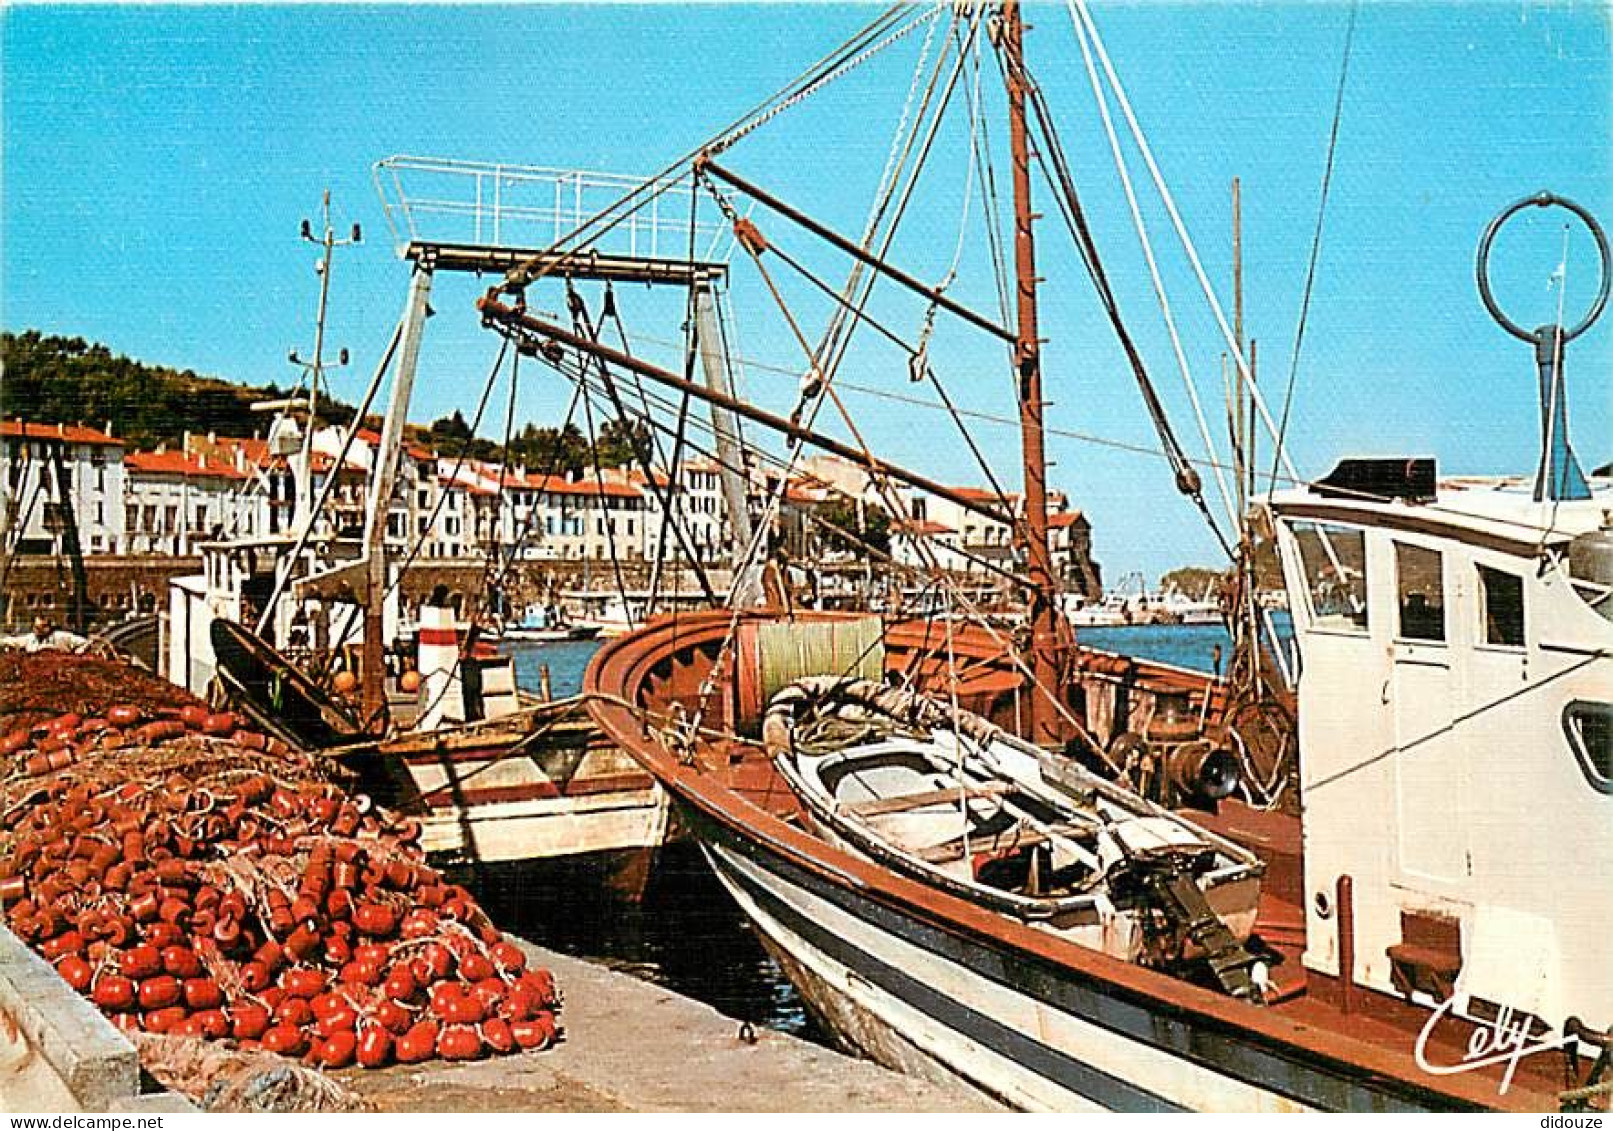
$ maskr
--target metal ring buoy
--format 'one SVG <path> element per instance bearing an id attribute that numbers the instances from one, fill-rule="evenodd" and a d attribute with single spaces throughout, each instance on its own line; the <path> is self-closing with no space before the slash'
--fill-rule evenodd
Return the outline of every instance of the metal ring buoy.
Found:
<path id="1" fill-rule="evenodd" d="M 1543 191 L 1517 201 L 1503 210 L 1489 224 L 1480 242 L 1476 265 L 1476 275 L 1481 298 L 1487 310 L 1504 330 L 1523 341 L 1534 343 L 1539 340 L 1538 332 L 1521 328 L 1503 313 L 1495 299 L 1489 282 L 1489 260 L 1493 242 L 1501 227 L 1514 215 L 1528 207 L 1562 207 L 1577 216 L 1586 226 L 1595 240 L 1600 258 L 1600 285 L 1596 299 L 1582 320 L 1570 330 L 1564 331 L 1561 341 L 1565 343 L 1581 335 L 1601 314 L 1608 300 L 1613 274 L 1608 243 L 1603 230 L 1589 211 L 1576 202 L 1549 192 Z"/>

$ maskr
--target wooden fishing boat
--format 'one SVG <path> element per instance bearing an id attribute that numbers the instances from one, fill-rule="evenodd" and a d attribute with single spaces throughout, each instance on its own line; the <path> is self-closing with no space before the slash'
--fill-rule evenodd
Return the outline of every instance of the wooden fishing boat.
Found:
<path id="1" fill-rule="evenodd" d="M 1303 856 L 1300 820 L 1224 801 L 1216 815 L 1196 817 L 1211 834 L 1254 850 L 1266 869 L 1250 946 L 1270 970 L 1257 1000 L 1240 1000 L 1200 974 L 1127 962 L 971 892 L 875 857 L 820 820 L 758 740 L 766 692 L 794 681 L 795 673 L 755 642 L 766 633 L 825 655 L 825 641 L 864 640 L 856 618 L 831 614 L 743 615 L 737 649 L 726 649 L 730 614 L 706 613 L 664 618 L 603 648 L 586 677 L 591 711 L 606 734 L 639 759 L 677 798 L 716 873 L 819 1017 L 847 1042 L 895 1068 L 958 1077 L 1018 1107 L 1063 1110 L 1557 1110 L 1565 1087 L 1597 1083 L 1603 1035 L 1566 1015 L 1552 1023 L 1478 1008 L 1459 1015 L 1445 997 L 1477 970 L 1449 938 L 1474 924 L 1415 909 L 1416 899 L 1390 888 L 1364 894 L 1345 864 L 1327 876 Z M 937 657 L 931 625 L 888 624 L 871 654 L 863 644 L 830 649 L 838 672 L 864 651 L 863 665 L 986 716 L 1009 722 L 1025 708 L 1031 687 L 989 634 L 963 629 L 954 634 L 955 674 Z M 1069 691 L 1123 728 L 1159 694 L 1181 692 L 1181 674 L 1136 664 L 1122 677 L 1116 658 L 1083 652 L 1076 657 Z M 1519 1057 L 1473 1061 L 1470 1041 L 1514 1041 Z M 1382 849 L 1359 835 L 1362 811 L 1348 799 L 1336 819 L 1353 827 L 1361 858 Z M 1192 694 L 1215 695 L 1207 679 Z"/>
<path id="2" fill-rule="evenodd" d="M 1209 518 L 1198 475 L 1176 442 L 1108 281 L 1023 49 L 1019 3 L 953 9 L 955 40 L 982 35 L 997 53 L 1008 99 L 1015 325 L 1001 326 L 883 259 L 895 222 L 854 243 L 719 162 L 732 144 L 920 24 L 894 12 L 672 172 L 710 189 L 743 250 L 767 273 L 774 217 L 858 260 L 839 305 L 864 315 L 863 271 L 1009 344 L 1022 443 L 1023 496 L 1012 510 L 1002 489 L 988 505 L 811 428 L 835 369 L 808 342 L 795 412 L 775 415 L 534 313 L 527 286 L 586 253 L 587 233 L 510 272 L 478 308 L 519 350 L 585 382 L 594 370 L 626 372 L 859 464 L 902 517 L 896 482 L 1012 528 L 1027 616 L 1012 631 L 958 616 L 962 594 L 938 577 L 948 617 L 900 621 L 772 606 L 665 615 L 602 647 L 584 678 L 591 716 L 674 796 L 714 870 L 813 1010 L 838 1037 L 892 1067 L 957 1078 L 1016 1107 L 1053 1110 L 1389 1111 L 1605 1109 L 1613 1092 L 1613 944 L 1601 924 L 1612 866 L 1613 686 L 1613 481 L 1587 482 L 1569 451 L 1560 348 L 1600 314 L 1609 284 L 1607 244 L 1583 208 L 1546 195 L 1513 206 L 1562 204 L 1590 224 L 1604 259 L 1601 298 L 1576 328 L 1507 329 L 1535 345 L 1545 442 L 1536 483 L 1439 484 L 1431 460 L 1347 461 L 1325 478 L 1266 497 L 1300 648 L 1297 805 L 1257 807 L 1226 797 L 1225 765 L 1251 766 L 1239 710 L 1219 679 L 1078 647 L 1063 616 L 1049 547 L 1031 142 L 1151 412 L 1179 488 Z M 1172 808 L 1195 801 L 1211 868 L 1171 861 L 1178 907 L 1133 904 L 1156 937 L 1107 940 L 1080 921 L 1087 908 L 1043 891 L 1039 862 L 997 884 L 926 837 L 985 827 L 1002 772 L 974 772 L 956 736 L 967 711 L 995 729 L 974 734 L 1035 762 L 1061 755 L 1146 787 Z M 839 737 L 833 750 L 804 758 L 766 722 L 770 704 L 808 677 L 818 690 L 858 679 L 927 697 L 951 721 L 896 740 Z M 1117 102 L 1126 105 L 1084 0 L 1075 0 L 1077 32 L 1100 101 L 1095 49 Z M 840 769 L 856 763 L 898 771 L 860 799 Z M 906 346 L 912 380 L 930 380 L 927 336 Z M 1247 941 L 1239 940 L 1247 884 L 1264 868 Z M 1204 885 L 1223 860 L 1230 876 L 1216 910 Z M 740 213 L 729 193 L 766 208 L 761 220 Z M 1248 362 L 1215 308 L 1241 376 Z M 655 194 L 624 197 L 624 215 Z M 1076 931 L 1049 929 L 1070 911 Z"/>
<path id="3" fill-rule="evenodd" d="M 817 834 L 903 873 L 1127 961 L 1167 961 L 1157 947 L 1173 921 L 1191 925 L 1194 959 L 1210 956 L 1217 979 L 1243 997 L 1253 992 L 1248 971 L 1256 962 L 1240 945 L 1253 928 L 1263 867 L 1253 853 L 1065 759 L 1058 759 L 963 710 L 952 711 L 917 694 L 865 680 L 820 676 L 797 680 L 773 697 L 764 721 L 764 742 Z"/>
<path id="4" fill-rule="evenodd" d="M 616 896 L 633 900 L 642 895 L 653 859 L 666 837 L 670 805 L 654 778 L 616 745 L 604 739 L 577 697 L 528 707 L 499 718 L 420 732 L 405 732 L 376 745 L 372 766 L 379 771 L 389 767 L 394 787 L 382 798 L 421 818 L 423 847 L 440 865 L 485 870 L 493 866 L 564 860 L 576 874 L 589 873 Z"/>

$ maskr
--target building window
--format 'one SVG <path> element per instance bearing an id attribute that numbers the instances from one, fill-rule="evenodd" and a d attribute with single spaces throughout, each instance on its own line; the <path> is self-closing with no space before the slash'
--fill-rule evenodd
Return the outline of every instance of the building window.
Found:
<path id="1" fill-rule="evenodd" d="M 1304 571 L 1314 627 L 1326 630 L 1365 631 L 1369 628 L 1365 568 L 1365 537 L 1363 531 L 1322 524 L 1295 522 L 1292 527 Z"/>
<path id="2" fill-rule="evenodd" d="M 1525 643 L 1523 578 L 1479 564 L 1477 570 L 1480 584 L 1485 643 L 1510 647 L 1523 647 Z"/>
<path id="3" fill-rule="evenodd" d="M 1438 551 L 1396 542 L 1395 547 L 1399 632 L 1402 639 L 1443 643 L 1446 638 L 1444 593 L 1442 571 L 1442 556 Z"/>

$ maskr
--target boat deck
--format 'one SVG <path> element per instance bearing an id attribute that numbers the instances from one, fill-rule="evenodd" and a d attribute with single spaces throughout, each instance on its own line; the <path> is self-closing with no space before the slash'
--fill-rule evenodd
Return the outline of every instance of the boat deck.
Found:
<path id="1" fill-rule="evenodd" d="M 1237 802 L 1223 802 L 1217 813 L 1185 812 L 1191 820 L 1254 851 L 1267 864 L 1254 935 L 1275 960 L 1271 972 L 1274 991 L 1264 1011 L 1317 1033 L 1319 1043 L 1347 1056 L 1362 1043 L 1410 1059 L 1419 1035 L 1432 1014 L 1426 1007 L 1362 988 L 1343 995 L 1338 980 L 1305 970 L 1302 959 L 1306 946 L 1305 888 L 1302 870 L 1300 818 L 1289 814 L 1259 811 Z M 741 740 L 701 743 L 691 754 L 694 769 L 731 794 L 812 836 L 797 798 L 760 746 Z M 1459 1103 L 1543 1111 L 1558 1111 L 1558 1095 L 1577 1082 L 1567 1079 L 1562 1055 L 1533 1055 L 1519 1060 L 1506 1093 L 1498 1092 L 1508 1063 L 1439 1077 L 1441 1088 Z M 1434 1027 L 1425 1046 L 1429 1063 L 1455 1066 L 1465 1058 L 1476 1029 L 1469 1023 L 1450 1021 Z"/>

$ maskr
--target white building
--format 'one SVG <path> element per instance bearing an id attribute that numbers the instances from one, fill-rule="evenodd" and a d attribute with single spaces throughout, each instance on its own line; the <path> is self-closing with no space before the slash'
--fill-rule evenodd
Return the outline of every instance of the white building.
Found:
<path id="1" fill-rule="evenodd" d="M 539 549 L 539 557 L 550 560 L 636 561 L 646 557 L 648 516 L 645 493 L 619 469 L 609 469 L 601 476 L 584 475 L 573 481 L 559 476 L 524 476 L 524 484 L 532 493 L 539 517 L 528 540 Z"/>
<path id="2" fill-rule="evenodd" d="M 709 460 L 695 459 L 681 464 L 676 483 L 672 482 L 664 471 L 657 470 L 654 486 L 640 471 L 628 472 L 627 479 L 640 491 L 643 509 L 640 554 L 647 560 L 653 560 L 662 545 L 663 517 L 662 501 L 669 491 L 673 504 L 673 519 L 681 525 L 690 550 L 702 565 L 726 564 L 731 556 L 730 531 L 725 500 L 717 465 Z M 664 536 L 668 555 L 681 555 L 683 550 L 676 533 L 669 528 Z"/>
<path id="3" fill-rule="evenodd" d="M 64 505 L 69 503 L 82 554 L 120 553 L 124 539 L 124 495 L 123 442 L 104 432 L 79 425 L 28 423 L 0 420 L 0 530 L 6 550 L 19 553 L 61 554 L 66 527 Z M 66 501 L 61 496 L 54 466 L 54 453 L 60 451 L 66 481 Z"/>
<path id="4" fill-rule="evenodd" d="M 197 552 L 197 544 L 229 536 L 250 537 L 267 532 L 267 499 L 257 487 L 254 476 L 231 461 L 160 447 L 154 451 L 128 453 L 123 459 L 126 487 L 123 503 L 127 552 L 135 554 L 166 554 L 185 557 Z"/>
<path id="5" fill-rule="evenodd" d="M 228 464 L 248 477 L 248 481 L 238 488 L 234 518 L 225 525 L 225 537 L 258 536 L 280 532 L 289 526 L 294 491 L 290 466 L 284 458 L 274 456 L 267 441 L 259 437 L 232 437 L 186 432 L 182 449 L 191 455 L 201 457 L 209 464 Z"/>
<path id="6" fill-rule="evenodd" d="M 984 515 L 953 500 L 907 488 L 903 493 L 907 512 L 893 526 L 892 553 L 900 564 L 917 567 L 929 564 L 919 544 L 925 542 L 937 568 L 982 575 L 998 570 L 1015 572 L 1017 567 L 1013 525 Z M 1090 523 L 1079 510 L 1070 510 L 1066 494 L 1051 490 L 1047 495 L 1049 545 L 1056 574 L 1070 588 L 1098 596 L 1097 571 L 1090 558 Z M 1008 511 L 1016 520 L 1024 514 L 1024 496 L 1015 492 L 1001 498 L 995 491 L 972 487 L 953 487 L 952 492 L 961 498 Z"/>

